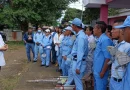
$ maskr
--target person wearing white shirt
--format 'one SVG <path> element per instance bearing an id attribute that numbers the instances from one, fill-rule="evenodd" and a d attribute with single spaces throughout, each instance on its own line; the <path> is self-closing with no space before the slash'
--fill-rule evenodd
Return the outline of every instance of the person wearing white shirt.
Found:
<path id="1" fill-rule="evenodd" d="M 87 68 L 85 78 L 87 81 L 92 73 L 93 59 L 94 47 L 90 47 L 92 46 L 90 45 L 95 43 L 95 37 L 93 35 L 93 27 L 89 26 L 84 28 L 86 35 L 88 38 L 88 43 L 89 41 L 88 46 L 89 50 L 88 55 L 86 59 L 87 65 L 86 70 Z M 86 82 L 86 84 L 87 84 L 87 83 Z"/>
<path id="2" fill-rule="evenodd" d="M 4 54 L 3 51 L 6 51 L 8 49 L 8 45 L 5 44 L 1 35 L 0 36 L 0 69 L 1 71 L 1 66 L 5 66 L 6 62 L 5 64 Z"/>
<path id="3" fill-rule="evenodd" d="M 64 35 L 62 33 L 62 27 L 59 27 L 58 31 L 59 32 L 55 34 L 54 39 L 55 49 L 58 62 L 59 66 L 59 70 L 61 70 L 62 56 L 61 52 L 60 51 L 60 45 L 64 37 Z"/>

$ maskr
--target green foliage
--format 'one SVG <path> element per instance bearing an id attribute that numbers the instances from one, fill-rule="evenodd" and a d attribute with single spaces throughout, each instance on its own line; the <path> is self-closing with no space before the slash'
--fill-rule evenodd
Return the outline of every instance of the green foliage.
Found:
<path id="1" fill-rule="evenodd" d="M 80 18 L 81 18 L 82 11 L 78 9 L 72 8 L 68 8 L 66 12 L 65 11 L 65 16 L 63 20 L 64 21 L 69 22 L 67 21 L 72 21 L 75 17 Z"/>
<path id="2" fill-rule="evenodd" d="M 108 16 L 109 14 L 109 16 L 113 16 L 119 14 L 119 9 L 109 8 Z"/>
<path id="3" fill-rule="evenodd" d="M 84 18 L 85 23 L 89 24 L 92 20 L 97 20 L 99 17 L 100 13 L 100 9 L 98 8 L 86 8 L 83 15 L 83 20 Z"/>
<path id="4" fill-rule="evenodd" d="M 17 26 L 21 27 L 20 28 L 24 26 L 27 26 L 28 23 L 31 23 L 35 25 L 43 24 L 46 25 L 51 25 L 57 22 L 56 21 L 60 16 L 61 18 L 62 10 L 65 10 L 67 8 L 68 4 L 72 2 L 76 1 L 78 0 L 10 0 L 12 1 L 8 4 L 6 4 L 2 9 L 1 7 L 0 14 L 1 12 L 0 17 L 0 23 L 2 24 L 6 24 L 13 28 Z M 25 29 L 24 27 L 23 29 Z"/>

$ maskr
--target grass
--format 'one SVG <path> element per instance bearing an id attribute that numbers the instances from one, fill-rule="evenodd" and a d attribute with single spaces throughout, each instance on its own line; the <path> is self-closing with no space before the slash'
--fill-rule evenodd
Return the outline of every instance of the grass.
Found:
<path id="1" fill-rule="evenodd" d="M 4 77 L 6 78 L 0 78 L 0 90 L 14 90 L 17 86 L 18 85 L 21 78 L 22 78 L 22 74 L 25 72 L 27 72 L 29 67 L 28 63 L 26 63 L 26 60 L 23 60 L 21 64 L 22 64 L 22 67 L 21 68 L 23 69 L 16 74 L 14 74 Z M 17 67 L 16 66 L 16 68 L 17 68 Z"/>
<path id="2" fill-rule="evenodd" d="M 5 78 L 4 78 L 0 80 L 2 88 L 2 90 L 13 90 L 14 88 L 17 84 L 17 82 L 18 82 L 20 77 L 17 75 L 16 76 L 12 76 Z"/>
<path id="3" fill-rule="evenodd" d="M 9 49 L 10 51 L 13 50 L 17 50 L 22 46 L 24 46 L 24 42 L 22 41 L 8 41 L 7 43 L 9 47 L 8 51 Z"/>

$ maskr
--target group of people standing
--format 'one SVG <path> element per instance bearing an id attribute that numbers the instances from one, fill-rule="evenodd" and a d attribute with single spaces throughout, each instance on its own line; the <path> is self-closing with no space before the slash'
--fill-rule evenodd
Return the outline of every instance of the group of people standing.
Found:
<path id="1" fill-rule="evenodd" d="M 50 66 L 50 62 L 52 59 L 52 64 L 58 64 L 58 70 L 64 76 L 68 76 L 68 79 L 65 85 L 70 85 L 75 84 L 76 86 L 76 90 L 83 90 L 83 86 L 82 79 L 86 74 L 87 77 L 93 74 L 94 88 L 94 90 L 107 90 L 107 87 L 109 83 L 109 89 L 112 90 L 129 90 L 130 88 L 130 67 L 129 63 L 128 63 L 117 68 L 119 65 L 117 58 L 117 56 L 112 56 L 108 50 L 108 46 L 112 46 L 122 53 L 126 53 L 130 58 L 130 17 L 129 15 L 125 21 L 121 20 L 116 20 L 113 25 L 109 29 L 110 25 L 105 24 L 105 22 L 101 21 L 96 22 L 94 28 L 90 26 L 86 27 L 79 18 L 75 18 L 72 22 L 72 25 L 68 26 L 64 28 L 59 26 L 54 29 L 49 28 L 43 31 L 42 30 L 41 28 L 38 28 L 37 32 L 33 33 L 31 28 L 30 27 L 28 31 L 24 36 L 24 41 L 26 45 L 26 49 L 28 60 L 29 61 L 31 61 L 30 53 L 30 49 L 32 49 L 33 55 L 33 62 L 36 62 L 38 58 L 38 51 L 40 54 L 41 62 L 41 66 L 45 66 L 48 67 Z M 108 83 L 108 80 L 110 74 L 110 82 Z M 111 75 L 110 73 L 111 70 Z"/>

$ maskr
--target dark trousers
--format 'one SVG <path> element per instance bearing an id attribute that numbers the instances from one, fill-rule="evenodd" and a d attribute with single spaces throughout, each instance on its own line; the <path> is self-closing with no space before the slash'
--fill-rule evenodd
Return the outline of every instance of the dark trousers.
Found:
<path id="1" fill-rule="evenodd" d="M 53 42 L 52 45 L 52 62 L 55 63 L 56 61 L 56 55 L 55 46 Z"/>

